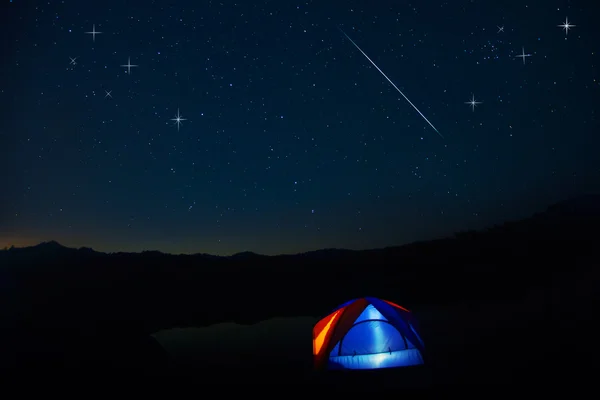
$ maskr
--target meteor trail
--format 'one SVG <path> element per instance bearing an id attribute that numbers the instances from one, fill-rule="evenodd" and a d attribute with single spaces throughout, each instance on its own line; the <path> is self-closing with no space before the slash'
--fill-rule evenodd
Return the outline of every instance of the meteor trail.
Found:
<path id="1" fill-rule="evenodd" d="M 341 32 L 371 63 L 387 80 L 391 84 L 408 102 L 422 117 L 436 132 L 440 137 L 445 138 L 434 126 L 418 109 L 390 79 L 367 55 L 340 27 L 338 28 Z"/>

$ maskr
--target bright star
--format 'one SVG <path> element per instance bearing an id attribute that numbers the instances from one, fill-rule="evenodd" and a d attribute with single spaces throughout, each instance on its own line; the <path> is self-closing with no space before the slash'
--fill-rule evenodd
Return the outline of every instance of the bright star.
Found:
<path id="1" fill-rule="evenodd" d="M 112 94 L 111 96 L 112 90 L 110 91 L 105 90 L 105 98 L 108 97 L 112 98 Z"/>
<path id="2" fill-rule="evenodd" d="M 532 55 L 530 54 L 525 54 L 524 50 L 524 46 L 522 49 L 522 54 L 515 56 L 516 57 L 521 57 L 523 60 L 523 64 L 525 64 L 525 57 L 528 57 Z"/>
<path id="3" fill-rule="evenodd" d="M 178 131 L 179 131 L 181 123 L 181 122 L 187 120 L 184 118 L 180 115 L 179 107 L 178 110 L 176 117 L 170 120 L 176 121 L 175 122 L 176 126 L 177 124 Z"/>
<path id="4" fill-rule="evenodd" d="M 503 33 L 504 31 L 504 26 L 497 26 L 498 30 L 497 33 Z"/>
<path id="5" fill-rule="evenodd" d="M 474 111 L 475 106 L 480 104 L 483 102 L 479 102 L 475 100 L 474 94 L 472 94 L 472 99 L 469 101 L 464 103 L 470 105 L 472 108 L 473 113 Z"/>
<path id="6" fill-rule="evenodd" d="M 571 24 L 568 22 L 568 18 L 567 16 L 565 22 L 561 25 L 557 25 L 557 26 L 562 28 L 565 30 L 565 34 L 568 35 L 568 30 L 571 28 L 577 26 L 573 24 Z"/>
<path id="7" fill-rule="evenodd" d="M 76 60 L 78 57 L 72 58 L 73 57 L 69 57 L 71 61 L 70 62 L 71 65 L 76 65 L 76 63 L 77 65 Z"/>
<path id="8" fill-rule="evenodd" d="M 128 57 L 128 64 L 124 65 L 121 65 L 121 67 L 127 67 L 128 69 L 128 73 L 130 76 L 131 72 L 131 67 L 136 67 L 139 65 L 132 65 L 130 62 L 130 57 Z"/>
<path id="9" fill-rule="evenodd" d="M 93 26 L 93 30 L 89 32 L 84 32 L 87 34 L 92 34 L 93 38 L 93 42 L 95 42 L 95 37 L 97 34 L 101 34 L 102 32 L 95 31 L 95 23 Z"/>

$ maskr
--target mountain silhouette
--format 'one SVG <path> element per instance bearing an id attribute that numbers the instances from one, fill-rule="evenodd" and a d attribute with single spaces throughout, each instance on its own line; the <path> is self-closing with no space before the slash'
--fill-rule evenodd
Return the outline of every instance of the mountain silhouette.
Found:
<path id="1" fill-rule="evenodd" d="M 550 206 L 543 215 L 547 218 L 581 217 L 596 217 L 600 216 L 600 195 L 592 194 L 576 197 L 555 204 Z"/>
<path id="2" fill-rule="evenodd" d="M 455 236 L 462 237 L 473 235 L 479 235 L 484 232 L 491 232 L 504 229 L 518 229 L 518 227 L 531 227 L 538 224 L 545 225 L 573 221 L 585 218 L 592 221 L 600 219 L 600 194 L 587 194 L 582 196 L 574 197 L 551 205 L 544 211 L 535 214 L 529 218 L 506 222 L 500 226 L 496 225 L 480 232 L 474 231 L 457 232 Z M 249 251 L 240 252 L 229 256 L 220 256 L 203 253 L 197 253 L 190 256 L 199 258 L 214 259 L 251 260 L 267 257 L 301 257 L 307 259 L 334 260 L 340 257 L 346 258 L 355 256 L 360 253 L 370 253 L 384 251 L 392 251 L 396 249 L 419 246 L 422 241 L 405 245 L 388 247 L 384 249 L 355 250 L 331 248 L 311 251 L 295 254 L 272 256 L 264 255 Z M 34 246 L 19 248 L 12 247 L 12 251 L 24 250 L 28 252 L 51 254 L 77 250 L 83 253 L 101 253 L 87 247 L 75 249 L 64 246 L 56 241 L 52 240 Z M 146 250 L 140 253 L 125 253 L 121 252 L 113 253 L 123 255 L 143 254 L 147 256 L 171 256 L 172 254 L 154 250 Z"/>
<path id="3" fill-rule="evenodd" d="M 250 251 L 247 251 L 243 252 L 239 252 L 229 257 L 233 259 L 243 260 L 258 259 L 256 258 L 266 257 L 265 255 L 261 255 Z"/>
<path id="4" fill-rule="evenodd" d="M 50 252 L 59 251 L 63 251 L 68 248 L 64 246 L 53 240 L 47 242 L 43 242 L 37 245 L 33 246 L 33 249 L 37 251 L 43 251 Z"/>

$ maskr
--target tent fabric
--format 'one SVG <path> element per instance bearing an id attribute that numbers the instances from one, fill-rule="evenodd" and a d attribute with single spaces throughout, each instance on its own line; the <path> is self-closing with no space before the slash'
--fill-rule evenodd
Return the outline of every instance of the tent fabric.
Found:
<path id="1" fill-rule="evenodd" d="M 414 343 L 423 350 L 422 341 L 410 326 L 410 320 L 412 320 L 412 316 L 410 312 L 395 308 L 387 302 L 381 300 L 376 298 L 369 298 L 369 300 L 383 315 L 387 317 L 394 326 L 399 329 L 401 333 Z"/>
<path id="2" fill-rule="evenodd" d="M 396 328 L 387 322 L 381 321 L 364 321 L 354 325 L 340 341 L 339 352 L 336 356 L 345 355 L 364 355 L 391 352 L 401 350 L 406 350 L 409 346 L 407 342 Z M 329 356 L 335 356 L 332 352 Z M 411 343 L 410 347 L 415 348 Z"/>
<path id="3" fill-rule="evenodd" d="M 357 300 L 355 299 L 351 299 L 353 300 L 350 300 L 344 303 L 333 310 L 334 311 L 336 311 L 343 308 L 352 303 Z"/>
<path id="4" fill-rule="evenodd" d="M 403 351 L 399 351 L 391 353 L 383 353 L 370 355 L 348 356 L 334 357 L 330 358 L 329 369 L 372 369 L 389 368 L 422 365 L 424 362 L 421 354 L 416 348 Z"/>
<path id="5" fill-rule="evenodd" d="M 387 321 L 387 319 L 371 304 L 369 304 L 365 309 L 359 316 L 355 322 L 355 324 L 363 321 L 364 320 L 382 320 Z"/>
<path id="6" fill-rule="evenodd" d="M 313 330 L 313 353 L 315 361 L 315 367 L 319 369 L 368 369 L 397 367 L 424 364 L 423 357 L 424 345 L 415 327 L 415 322 L 410 311 L 392 302 L 371 297 L 366 297 L 353 300 L 344 304 L 316 324 Z"/>
<path id="7" fill-rule="evenodd" d="M 354 324 L 356 320 L 362 312 L 369 304 L 366 299 L 357 299 L 351 304 L 340 310 L 340 316 L 332 330 L 332 333 L 330 339 L 330 345 L 332 346 L 339 342 L 342 338 Z"/>

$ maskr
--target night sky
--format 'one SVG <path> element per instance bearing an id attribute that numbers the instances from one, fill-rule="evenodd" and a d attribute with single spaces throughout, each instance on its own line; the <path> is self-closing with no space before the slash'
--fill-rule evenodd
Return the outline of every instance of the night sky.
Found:
<path id="1" fill-rule="evenodd" d="M 52 239 L 71 247 L 87 246 L 102 251 L 138 251 L 154 249 L 166 252 L 228 255 L 245 250 L 266 254 L 291 253 L 334 247 L 358 249 L 382 247 L 443 236 L 467 229 L 478 229 L 540 211 L 553 202 L 600 189 L 600 137 L 599 10 L 597 1 L 514 0 L 390 1 L 267 1 L 141 0 L 63 1 L 3 0 L 0 6 L 2 42 L 0 69 L 0 171 L 4 171 L 0 193 L 0 245 L 29 245 Z M 417 108 L 413 107 L 342 32 L 346 33 Z"/>

